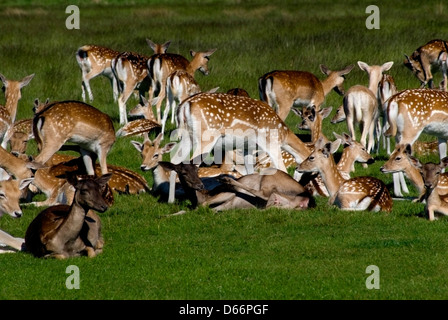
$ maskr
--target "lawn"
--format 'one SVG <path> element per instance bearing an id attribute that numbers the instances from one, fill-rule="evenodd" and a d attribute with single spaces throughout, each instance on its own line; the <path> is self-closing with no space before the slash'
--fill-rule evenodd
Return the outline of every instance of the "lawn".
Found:
<path id="1" fill-rule="evenodd" d="M 430 222 L 423 215 L 424 205 L 396 199 L 392 213 L 344 212 L 330 206 L 325 198 L 317 198 L 317 208 L 301 211 L 272 209 L 266 210 L 234 210 L 217 214 L 204 207 L 181 216 L 165 217 L 187 207 L 187 203 L 165 204 L 149 194 L 117 195 L 113 206 L 101 215 L 105 242 L 104 253 L 93 260 L 83 257 L 61 261 L 38 259 L 26 253 L 0 255 L 0 300 L 26 299 L 136 300 L 224 299 L 300 300 L 309 299 L 397 299 L 448 299 L 447 244 L 448 218 Z M 416 48 L 432 39 L 445 38 L 448 33 L 447 8 L 443 1 L 431 1 L 411 6 L 405 0 L 377 2 L 380 13 L 380 29 L 366 29 L 368 1 L 191 1 L 187 4 L 179 0 L 153 1 L 70 1 L 80 8 L 80 29 L 66 29 L 66 1 L 45 1 L 3 1 L 0 5 L 0 72 L 8 78 L 19 79 L 35 72 L 35 77 L 22 92 L 17 119 L 32 117 L 33 99 L 81 100 L 81 73 L 75 59 L 76 49 L 85 44 L 98 44 L 120 51 L 132 51 L 150 55 L 145 38 L 161 43 L 172 40 L 168 51 L 189 57 L 189 50 L 219 49 L 209 58 L 210 76 L 195 75 L 203 91 L 220 86 L 220 93 L 236 87 L 245 88 L 253 98 L 258 98 L 257 78 L 274 69 L 307 70 L 323 79 L 318 64 L 324 64 L 331 69 L 341 69 L 360 60 L 372 65 L 395 61 L 390 73 L 400 89 L 419 87 L 419 82 L 403 64 L 404 54 L 410 55 Z M 138 171 L 152 186 L 152 173 L 140 171 L 140 156 L 130 142 L 133 138 L 118 138 L 109 155 L 108 162 Z M 91 104 L 109 114 L 118 130 L 118 111 L 108 79 L 99 77 L 90 81 L 95 99 Z M 24 205 L 22 219 L 0 218 L 0 228 L 14 235 L 23 237 L 28 225 L 41 209 Z M 392 189 L 392 177 L 378 171 L 388 156 L 382 148 L 374 163 L 366 169 L 357 164 L 355 175 L 370 175 L 380 178 Z M 368 76 L 356 66 L 346 77 L 345 89 L 357 84 L 368 84 Z M 66 270 L 71 264 L 79 268 L 80 289 L 69 290 L 66 285 L 69 275 Z M 366 268 L 372 265 L 379 267 L 379 289 L 368 289 Z M 335 125 L 324 119 L 323 132 L 331 139 L 333 132 L 348 132 L 345 122 Z M 343 98 L 332 91 L 327 97 L 324 106 L 333 106 L 332 116 Z M 299 120 L 292 112 L 285 122 L 297 133 L 308 134 L 295 128 Z M 128 110 L 138 102 L 133 96 L 128 102 Z M 35 144 L 31 143 L 29 152 L 36 154 Z M 441 73 L 435 73 L 435 83 L 439 82 Z M 417 196 L 416 190 L 412 187 L 410 196 Z M 438 157 L 425 157 L 424 162 Z"/>

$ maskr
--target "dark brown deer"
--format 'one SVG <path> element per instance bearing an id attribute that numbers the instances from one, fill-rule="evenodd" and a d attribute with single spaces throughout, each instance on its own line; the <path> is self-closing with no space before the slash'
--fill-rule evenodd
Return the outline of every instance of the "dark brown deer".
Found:
<path id="1" fill-rule="evenodd" d="M 90 257 L 95 257 L 97 254 L 102 252 L 103 242 L 101 231 L 101 222 L 99 216 L 91 210 L 102 212 L 107 210 L 109 205 L 103 197 L 102 191 L 111 177 L 111 174 L 106 174 L 97 178 L 87 176 L 80 180 L 72 176 L 68 176 L 68 180 L 75 188 L 75 195 L 71 206 L 65 205 L 52 206 L 41 212 L 31 223 L 26 231 L 25 240 L 25 246 L 27 251 L 38 257 L 51 257 L 59 259 L 63 259 L 80 255 L 85 254 Z"/>

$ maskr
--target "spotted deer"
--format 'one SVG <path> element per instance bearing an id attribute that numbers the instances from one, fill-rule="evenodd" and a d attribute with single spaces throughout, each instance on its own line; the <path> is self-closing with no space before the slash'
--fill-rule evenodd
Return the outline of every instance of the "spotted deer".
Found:
<path id="1" fill-rule="evenodd" d="M 440 86 L 445 92 L 447 89 L 447 63 L 448 49 L 447 42 L 439 39 L 434 39 L 416 49 L 412 54 L 411 57 L 405 56 L 404 65 L 417 77 L 421 84 L 420 88 L 427 86 L 432 89 L 434 87 L 433 80 L 433 76 L 431 71 L 432 67 L 437 67 L 441 70 L 443 79 L 441 82 Z"/>
<path id="2" fill-rule="evenodd" d="M 430 162 L 423 164 L 417 159 L 413 157 L 413 163 L 419 170 L 424 182 L 425 190 L 426 191 L 424 197 L 426 201 L 425 212 L 431 222 L 436 218 L 436 214 L 448 215 L 448 173 L 442 173 L 442 170 L 448 166 L 448 157 L 445 157 L 437 164 Z"/>
<path id="3" fill-rule="evenodd" d="M 90 176 L 94 174 L 94 167 L 90 152 L 96 154 L 99 160 L 102 174 L 108 173 L 106 157 L 115 141 L 115 133 L 112 121 L 108 115 L 100 111 L 94 107 L 85 103 L 77 101 L 64 101 L 51 103 L 42 110 L 34 115 L 33 120 L 33 132 L 40 153 L 36 156 L 35 161 L 43 164 L 67 142 L 71 142 L 80 146 L 87 172 Z"/>
<path id="4" fill-rule="evenodd" d="M 185 70 L 188 74 L 194 78 L 195 72 L 198 70 L 205 75 L 209 75 L 208 63 L 210 56 L 218 49 L 211 49 L 211 50 L 200 52 L 190 50 L 190 54 L 192 57 L 191 62 L 184 57 L 178 54 L 166 53 L 153 55 L 148 61 L 148 70 L 153 83 L 149 95 L 149 100 L 152 101 L 155 89 L 160 87 L 160 89 L 156 106 L 157 120 L 160 124 L 161 120 L 161 106 L 166 96 L 166 85 L 168 76 L 176 70 Z"/>
<path id="5" fill-rule="evenodd" d="M 16 116 L 17 112 L 18 102 L 21 98 L 21 89 L 29 84 L 33 78 L 34 74 L 24 77 L 21 81 L 8 80 L 4 75 L 0 74 L 0 78 L 3 83 L 3 87 L 5 95 L 5 105 L 0 107 L 0 132 L 1 146 L 6 149 L 7 145 L 7 141 L 5 138 L 6 133 L 10 127 L 15 121 Z"/>
<path id="6" fill-rule="evenodd" d="M 395 136 L 396 144 L 413 144 L 419 137 L 421 133 L 426 133 L 437 137 L 439 144 L 439 153 L 440 159 L 444 158 L 447 153 L 446 141 L 448 138 L 448 130 L 446 125 L 448 122 L 448 93 L 440 90 L 424 89 L 408 89 L 400 92 L 389 99 L 387 107 L 387 120 L 390 128 L 384 134 L 391 137 Z M 402 196 L 398 181 L 399 175 L 394 173 L 394 193 L 398 196 Z"/>
<path id="7" fill-rule="evenodd" d="M 353 140 L 356 140 L 356 136 L 354 127 L 355 123 L 363 123 L 363 127 L 360 140 L 359 141 L 365 146 L 367 146 L 367 151 L 370 152 L 374 146 L 374 133 L 380 114 L 377 98 L 378 85 L 382 77 L 382 73 L 389 70 L 392 66 L 394 62 L 387 62 L 380 66 L 378 65 L 374 65 L 370 66 L 364 62 L 358 60 L 358 66 L 369 75 L 369 88 L 362 85 L 355 85 L 348 89 L 343 99 L 344 111 L 349 132 L 351 135 Z M 367 144 L 367 136 L 370 136 Z"/>
<path id="8" fill-rule="evenodd" d="M 90 85 L 90 80 L 100 75 L 104 76 L 110 80 L 112 87 L 114 100 L 116 101 L 118 97 L 118 91 L 117 82 L 111 68 L 111 62 L 120 52 L 106 47 L 95 45 L 85 45 L 80 47 L 79 47 L 75 55 L 78 64 L 81 70 L 82 76 L 82 81 L 81 85 L 82 91 L 82 100 L 86 102 L 86 91 L 91 102 L 94 98 Z"/>
<path id="9" fill-rule="evenodd" d="M 323 135 L 322 130 L 322 123 L 325 118 L 329 116 L 333 107 L 323 108 L 317 111 L 315 106 L 302 107 L 304 108 L 302 110 L 294 108 L 292 109 L 298 116 L 302 118 L 302 122 L 296 126 L 301 130 L 310 130 L 310 134 L 311 138 L 310 145 L 314 145 L 318 138 L 322 136 L 327 142 L 329 140 Z"/>
<path id="10" fill-rule="evenodd" d="M 308 156 L 310 152 L 307 146 L 291 131 L 270 106 L 261 101 L 241 96 L 237 96 L 221 93 L 200 93 L 184 101 L 179 107 L 178 111 L 179 131 L 182 136 L 180 146 L 174 156 L 174 162 L 179 162 L 191 157 L 189 152 L 193 149 L 192 159 L 204 154 L 208 154 L 220 140 L 226 146 L 226 150 L 236 149 L 246 150 L 244 163 L 249 174 L 253 172 L 253 151 L 258 149 L 268 153 L 272 160 L 273 166 L 281 170 L 287 171 L 280 153 L 282 149 L 292 154 L 298 163 Z"/>
<path id="11" fill-rule="evenodd" d="M 138 90 L 140 99 L 140 103 L 144 103 L 140 98 L 145 96 L 146 92 L 152 92 L 152 80 L 148 73 L 148 59 L 151 57 L 134 52 L 127 51 L 121 53 L 112 59 L 111 64 L 112 71 L 116 78 L 118 87 L 118 101 L 120 124 L 121 125 L 127 124 L 126 108 L 126 104 L 134 90 Z M 162 45 L 155 44 L 147 38 L 148 45 L 153 49 L 155 55 L 165 53 L 170 44 L 170 40 Z M 152 101 L 152 95 L 149 100 Z"/>
<path id="12" fill-rule="evenodd" d="M 376 178 L 368 176 L 364 176 L 354 177 L 346 181 L 338 170 L 332 154 L 337 150 L 342 140 L 337 140 L 323 144 L 321 139 L 319 139 L 314 150 L 303 162 L 299 164 L 297 170 L 300 172 L 318 172 L 321 176 L 330 196 L 329 200 L 329 204 L 333 204 L 343 210 L 354 210 L 383 211 L 390 212 L 392 208 L 393 202 L 386 185 L 380 180 Z"/>
<path id="13" fill-rule="evenodd" d="M 397 144 L 395 148 L 388 161 L 386 161 L 380 169 L 382 173 L 392 173 L 403 172 L 405 176 L 409 179 L 419 192 L 419 196 L 413 201 L 420 201 L 424 200 L 425 193 L 425 186 L 422 175 L 416 165 L 416 158 L 412 156 L 412 151 L 413 147 L 409 144 L 405 145 L 401 144 Z M 439 195 L 441 191 L 448 194 L 448 176 L 442 180 L 438 182 L 439 187 L 444 187 L 438 189 Z M 444 173 L 441 177 L 445 177 Z"/>
<path id="14" fill-rule="evenodd" d="M 342 70 L 338 71 L 333 71 L 321 64 L 320 71 L 328 77 L 321 81 L 313 74 L 305 71 L 279 70 L 273 71 L 265 74 L 258 79 L 258 86 L 260 98 L 276 110 L 281 120 L 285 120 L 289 113 L 293 105 L 315 106 L 318 111 L 329 93 L 334 89 L 338 94 L 343 95 L 344 91 L 343 83 L 347 74 L 353 69 L 353 65 L 348 66 Z"/>
<path id="15" fill-rule="evenodd" d="M 106 174 L 100 177 L 85 177 L 79 181 L 76 177 L 69 176 L 68 180 L 73 185 L 76 191 L 71 206 L 65 205 L 53 206 L 41 211 L 30 224 L 25 235 L 25 244 L 26 250 L 37 257 L 41 257 L 61 259 L 78 256 L 84 254 L 89 257 L 93 257 L 102 252 L 104 242 L 101 231 L 101 221 L 98 215 L 93 210 L 100 212 L 105 212 L 109 207 L 108 203 L 104 199 L 101 191 L 107 183 L 112 174 Z"/>

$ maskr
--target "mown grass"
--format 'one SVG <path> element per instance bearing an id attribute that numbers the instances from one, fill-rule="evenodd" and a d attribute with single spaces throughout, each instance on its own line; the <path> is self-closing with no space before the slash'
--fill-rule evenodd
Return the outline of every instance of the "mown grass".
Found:
<path id="1" fill-rule="evenodd" d="M 0 255 L 0 299 L 446 299 L 447 219 L 430 222 L 423 216 L 423 205 L 405 201 L 395 201 L 392 213 L 343 212 L 327 205 L 326 199 L 317 198 L 317 208 L 304 211 L 278 210 L 237 210 L 216 214 L 205 208 L 174 217 L 164 216 L 186 208 L 185 203 L 163 204 L 149 194 L 135 196 L 117 195 L 115 204 L 101 216 L 106 244 L 103 254 L 94 259 L 80 258 L 59 261 L 36 259 L 27 254 Z M 210 76 L 198 74 L 196 78 L 204 90 L 219 86 L 222 92 L 235 87 L 245 88 L 253 97 L 257 97 L 257 78 L 265 73 L 277 69 L 308 70 L 321 77 L 318 64 L 322 63 L 333 69 L 342 68 L 359 60 L 372 64 L 395 61 L 391 71 L 400 89 L 416 87 L 420 84 L 402 64 L 403 54 L 411 54 L 417 47 L 434 38 L 444 38 L 448 31 L 443 19 L 447 9 L 442 2 L 429 2 L 410 7 L 407 1 L 379 2 L 381 17 L 380 30 L 367 30 L 365 25 L 367 1 L 218 1 L 195 1 L 188 4 L 176 1 L 132 2 L 103 1 L 99 3 L 72 1 L 80 7 L 81 30 L 65 29 L 65 2 L 53 0 L 51 4 L 35 1 L 3 2 L 0 6 L 0 72 L 7 77 L 18 79 L 32 73 L 37 74 L 28 87 L 23 88 L 17 119 L 31 117 L 34 98 L 56 100 L 81 99 L 80 74 L 74 55 L 79 46 L 90 43 L 108 46 L 117 50 L 127 50 L 150 54 L 145 38 L 158 42 L 172 41 L 169 51 L 189 56 L 189 50 L 219 49 L 210 57 Z M 152 185 L 152 174 L 139 172 L 140 157 L 130 143 L 131 137 L 117 140 L 108 158 L 109 163 L 125 166 L 141 173 Z M 107 78 L 96 78 L 90 82 L 95 98 L 92 104 L 110 115 L 118 129 L 118 110 Z M 16 236 L 23 236 L 27 226 L 41 209 L 24 206 L 24 217 L 16 220 L 4 215 L 0 221 L 0 228 Z M 356 174 L 378 176 L 391 187 L 391 176 L 380 173 L 379 168 L 388 156 L 381 150 L 375 163 L 366 169 L 356 165 Z M 366 290 L 366 268 L 377 264 L 381 272 L 381 290 Z M 65 285 L 67 265 L 80 267 L 81 290 L 68 290 Z M 356 66 L 347 77 L 346 88 L 356 84 L 367 84 L 368 77 Z M 323 130 L 328 137 L 347 130 L 345 122 L 334 126 L 326 118 Z M 340 96 L 331 92 L 324 105 L 335 108 L 343 102 Z M 297 119 L 291 114 L 286 121 L 296 133 L 307 134 L 296 129 Z M 128 109 L 137 102 L 133 97 L 128 104 Z M 35 146 L 31 145 L 30 152 L 35 154 Z"/>

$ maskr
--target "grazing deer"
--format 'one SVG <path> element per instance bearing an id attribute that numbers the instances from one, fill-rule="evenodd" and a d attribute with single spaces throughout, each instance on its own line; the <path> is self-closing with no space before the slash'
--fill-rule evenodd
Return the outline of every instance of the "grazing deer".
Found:
<path id="1" fill-rule="evenodd" d="M 5 213 L 9 215 L 14 218 L 20 218 L 23 214 L 19 204 L 20 199 L 22 190 L 23 190 L 31 183 L 33 179 L 25 179 L 21 181 L 12 179 L 0 181 L 0 217 Z M 16 238 L 1 230 L 0 231 L 0 243 L 7 246 L 19 251 L 22 250 L 24 239 L 20 238 Z M 15 252 L 8 250 L 0 249 L 0 253 L 11 252 Z"/>
<path id="2" fill-rule="evenodd" d="M 193 159 L 203 154 L 209 154 L 218 141 L 222 141 L 224 145 L 249 150 L 245 155 L 245 164 L 248 174 L 253 172 L 252 164 L 249 158 L 253 156 L 253 149 L 257 148 L 268 153 L 275 168 L 286 172 L 286 168 L 281 157 L 281 148 L 293 155 L 297 162 L 301 162 L 310 152 L 308 148 L 286 125 L 278 116 L 272 108 L 264 102 L 246 97 L 220 93 L 200 93 L 182 102 L 178 110 L 179 131 L 183 135 L 180 147 L 175 155 L 177 161 L 181 161 L 190 156 L 190 151 L 193 147 Z"/>
<path id="3" fill-rule="evenodd" d="M 344 110 L 344 106 L 342 105 L 340 105 L 336 110 L 335 114 L 330 121 L 332 124 L 336 124 L 342 122 L 346 120 L 346 118 Z"/>
<path id="4" fill-rule="evenodd" d="M 112 69 L 117 81 L 119 95 L 118 100 L 120 123 L 121 126 L 127 123 L 126 108 L 126 104 L 129 98 L 135 89 L 139 91 L 140 103 L 143 103 L 140 97 L 144 97 L 146 92 L 152 92 L 152 80 L 148 73 L 148 60 L 150 57 L 133 52 L 123 52 L 112 59 L 111 64 Z M 153 49 L 155 55 L 165 53 L 170 44 L 170 40 L 162 45 L 155 44 L 147 38 L 148 45 Z"/>
<path id="5" fill-rule="evenodd" d="M 102 252 L 103 242 L 101 231 L 101 221 L 98 215 L 92 211 L 105 212 L 108 208 L 108 204 L 103 197 L 101 191 L 107 183 L 112 174 L 106 174 L 98 178 L 89 177 L 79 180 L 74 177 L 69 177 L 69 181 L 74 187 L 76 191 L 71 206 L 66 205 L 52 206 L 39 213 L 29 226 L 25 235 L 25 242 L 26 250 L 37 257 L 50 257 L 60 259 L 64 259 L 85 254 L 90 257 L 95 257 L 98 253 Z"/>
<path id="6" fill-rule="evenodd" d="M 203 52 L 197 52 L 189 50 L 193 60 L 189 61 L 184 57 L 177 54 L 166 53 L 153 55 L 148 61 L 148 70 L 152 80 L 152 84 L 149 96 L 149 100 L 152 101 L 155 88 L 160 88 L 160 92 L 159 92 L 156 106 L 157 114 L 157 121 L 161 123 L 161 106 L 166 96 L 166 88 L 168 76 L 177 70 L 185 70 L 194 79 L 195 72 L 199 70 L 205 75 L 209 75 L 208 63 L 210 56 L 218 49 L 213 49 Z"/>
<path id="7" fill-rule="evenodd" d="M 448 166 L 448 157 L 441 159 L 440 165 L 430 162 L 423 164 L 417 159 L 413 157 L 413 164 L 418 168 L 423 179 L 426 192 L 424 196 L 426 201 L 425 212 L 431 222 L 435 219 L 435 214 L 439 213 L 444 215 L 448 215 L 448 173 L 442 173 L 442 170 Z"/>
<path id="8" fill-rule="evenodd" d="M 358 85 L 353 86 L 345 93 L 343 101 L 344 111 L 349 132 L 351 135 L 353 140 L 356 140 L 354 125 L 356 121 L 358 123 L 363 123 L 363 127 L 361 137 L 359 141 L 366 147 L 367 134 L 370 137 L 367 145 L 367 151 L 370 152 L 374 145 L 374 133 L 380 113 L 377 99 L 378 85 L 382 77 L 382 73 L 389 70 L 392 66 L 394 62 L 387 62 L 380 66 L 374 65 L 370 66 L 362 61 L 358 61 L 358 66 L 369 75 L 369 87 Z"/>
<path id="9" fill-rule="evenodd" d="M 387 120 L 390 128 L 385 132 L 385 136 L 395 136 L 396 144 L 409 144 L 413 145 L 422 132 L 436 136 L 439 143 L 439 155 L 441 159 L 447 155 L 446 142 L 448 138 L 448 132 L 446 124 L 448 123 L 448 93 L 440 90 L 424 89 L 408 89 L 400 92 L 389 99 L 387 107 Z M 394 173 L 394 192 L 397 196 L 401 196 L 398 179 L 398 175 Z"/>
<path id="10" fill-rule="evenodd" d="M 1 146 L 6 149 L 7 145 L 7 141 L 5 138 L 6 133 L 10 127 L 15 121 L 17 110 L 18 102 L 21 98 L 21 89 L 29 84 L 34 76 L 34 74 L 25 77 L 19 81 L 5 79 L 7 78 L 0 73 L 0 78 L 3 83 L 3 85 L 5 96 L 5 106 L 0 106 L 0 132 Z"/>
<path id="11" fill-rule="evenodd" d="M 16 156 L 20 157 L 27 158 L 26 153 L 28 142 L 29 140 L 34 138 L 32 131 L 32 119 L 21 119 L 23 120 L 16 121 L 10 128 L 7 132 L 4 139 L 9 142 L 10 148 L 10 152 Z"/>
<path id="12" fill-rule="evenodd" d="M 293 71 L 289 70 L 283 71 L 273 71 L 261 76 L 258 80 L 258 86 L 260 99 L 268 103 L 271 107 L 275 108 L 281 120 L 285 120 L 289 113 L 292 106 L 298 104 L 307 106 L 314 105 L 319 110 L 329 92 L 333 89 L 340 95 L 344 95 L 344 90 L 343 83 L 347 74 L 353 69 L 353 65 L 348 66 L 342 70 L 338 71 L 332 71 L 323 65 L 320 65 L 320 71 L 328 77 L 321 82 L 317 77 L 311 73 L 303 71 Z"/>
<path id="13" fill-rule="evenodd" d="M 40 153 L 35 157 L 35 162 L 44 163 L 55 153 L 59 150 L 64 143 L 71 142 L 80 145 L 81 151 L 87 172 L 90 176 L 94 174 L 94 167 L 90 152 L 92 152 L 97 155 L 101 168 L 102 175 L 108 173 L 106 157 L 115 141 L 115 133 L 112 121 L 108 115 L 89 105 L 78 101 L 63 101 L 49 104 L 42 110 L 34 115 L 33 122 L 33 131 L 38 147 Z"/>
<path id="14" fill-rule="evenodd" d="M 404 65 L 411 70 L 416 77 L 420 80 L 421 84 L 420 88 L 424 88 L 427 84 L 430 89 L 434 88 L 433 77 L 431 70 L 433 66 L 441 68 L 443 79 L 441 83 L 441 86 L 446 92 L 447 64 L 448 46 L 446 41 L 438 39 L 435 39 L 416 49 L 410 57 L 405 55 Z"/>
<path id="15" fill-rule="evenodd" d="M 338 170 L 332 154 L 337 150 L 342 140 L 337 139 L 336 141 L 323 144 L 321 139 L 319 139 L 313 152 L 303 162 L 299 164 L 297 170 L 300 172 L 319 172 L 330 196 L 329 200 L 329 204 L 333 204 L 344 210 L 357 210 L 380 211 L 390 212 L 393 204 L 392 199 L 386 186 L 381 180 L 373 177 L 355 177 L 348 180 L 345 180 Z"/>
<path id="16" fill-rule="evenodd" d="M 90 101 L 93 101 L 94 97 L 90 87 L 90 80 L 100 75 L 107 77 L 110 81 L 113 89 L 113 95 L 115 102 L 118 97 L 118 91 L 117 82 L 111 68 L 111 62 L 120 52 L 102 46 L 94 45 L 85 45 L 78 48 L 75 56 L 82 73 L 82 98 L 85 103 L 86 99 L 86 90 Z"/>

